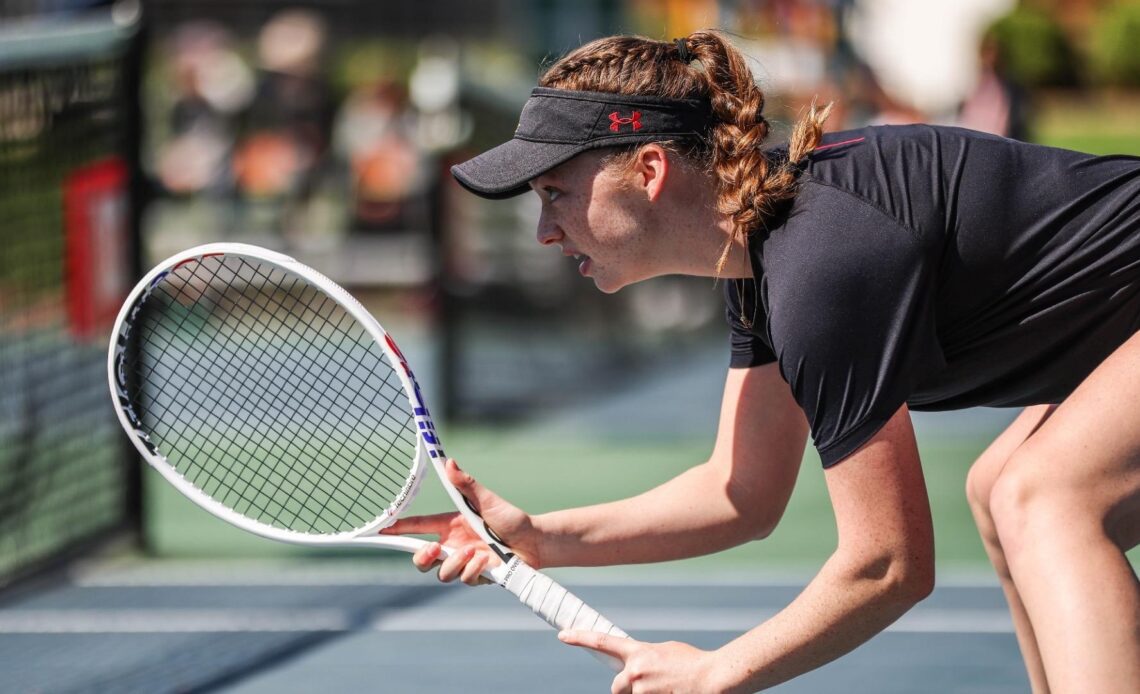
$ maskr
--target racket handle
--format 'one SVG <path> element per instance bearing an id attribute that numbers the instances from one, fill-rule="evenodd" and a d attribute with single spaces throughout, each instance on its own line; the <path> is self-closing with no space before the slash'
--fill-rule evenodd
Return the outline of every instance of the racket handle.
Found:
<path id="1" fill-rule="evenodd" d="M 629 638 L 625 632 L 565 588 L 549 577 L 535 570 L 516 557 L 508 563 L 506 580 L 501 584 L 540 617 L 557 630 L 576 630 L 593 631 L 621 638 Z M 588 648 L 590 653 L 617 672 L 622 669 L 621 661 Z"/>

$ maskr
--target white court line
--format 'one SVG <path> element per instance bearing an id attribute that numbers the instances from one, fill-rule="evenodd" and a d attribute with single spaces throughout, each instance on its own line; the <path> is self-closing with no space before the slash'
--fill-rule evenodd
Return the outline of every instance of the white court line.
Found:
<path id="1" fill-rule="evenodd" d="M 302 564 L 185 562 L 167 562 L 79 566 L 70 573 L 71 584 L 82 587 L 250 587 L 329 586 L 385 586 L 408 587 L 434 585 L 434 578 L 418 574 L 412 567 L 343 566 L 322 566 L 311 563 Z M 724 587 L 801 588 L 811 580 L 812 574 L 806 571 L 715 569 L 705 572 L 690 570 L 630 570 L 624 569 L 561 569 L 549 573 L 560 582 L 581 586 L 616 587 L 643 586 L 654 587 L 707 588 Z M 938 587 L 967 588 L 998 588 L 999 584 L 991 572 L 976 570 L 947 570 L 938 575 Z"/>
<path id="2" fill-rule="evenodd" d="M 213 632 L 343 632 L 355 629 L 386 632 L 491 632 L 548 631 L 549 626 L 524 610 L 489 608 L 448 608 L 425 606 L 385 611 L 365 627 L 354 627 L 350 611 L 327 609 L 230 609 L 224 610 L 150 609 L 12 609 L 0 611 L 0 634 L 208 633 Z M 630 632 L 744 632 L 774 615 L 776 611 L 733 608 L 611 608 L 605 612 Z M 1005 610 L 919 608 L 904 616 L 886 631 L 901 633 L 1013 633 L 1012 621 Z"/>
<path id="3" fill-rule="evenodd" d="M 280 609 L 237 609 L 215 610 L 193 609 L 13 609 L 0 611 L 0 634 L 53 634 L 152 633 L 255 632 L 287 632 L 346 631 L 351 627 L 350 615 L 342 610 Z"/>
<path id="4" fill-rule="evenodd" d="M 603 610 L 609 617 L 628 631 L 667 631 L 671 632 L 704 631 L 744 632 L 774 616 L 777 611 L 734 608 L 652 608 L 624 609 L 614 607 Z M 384 614 L 374 621 L 372 628 L 382 631 L 538 631 L 548 629 L 546 624 L 525 613 L 514 614 L 510 611 L 483 608 L 477 609 L 432 610 L 410 610 Z M 1014 633 L 1010 615 L 1004 610 L 919 608 L 906 615 L 886 630 L 901 633 Z"/>
<path id="5" fill-rule="evenodd" d="M 250 567 L 221 564 L 201 565 L 195 562 L 184 566 L 170 566 L 117 568 L 84 568 L 73 570 L 69 576 L 71 584 L 82 587 L 119 588 L 208 587 L 371 586 L 392 586 L 403 587 L 430 584 L 410 566 L 405 570 L 394 570 L 340 567 L 336 568 L 273 566 L 258 566 Z"/>

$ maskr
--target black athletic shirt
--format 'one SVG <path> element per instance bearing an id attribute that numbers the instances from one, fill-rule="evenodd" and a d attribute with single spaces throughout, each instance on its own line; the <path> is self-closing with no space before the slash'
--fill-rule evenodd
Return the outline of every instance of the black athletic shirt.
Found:
<path id="1" fill-rule="evenodd" d="M 750 367 L 776 361 L 810 423 L 812 435 L 825 467 L 834 465 L 870 439 L 905 401 L 914 410 L 940 410 L 979 406 L 1015 406 L 1060 402 L 1109 354 L 1140 327 L 1140 157 L 1098 157 L 947 127 L 873 127 L 828 135 L 803 167 L 798 195 L 749 245 L 755 280 L 724 282 L 728 319 L 732 329 L 732 367 Z M 754 320 L 751 331 L 742 327 L 741 312 Z"/>

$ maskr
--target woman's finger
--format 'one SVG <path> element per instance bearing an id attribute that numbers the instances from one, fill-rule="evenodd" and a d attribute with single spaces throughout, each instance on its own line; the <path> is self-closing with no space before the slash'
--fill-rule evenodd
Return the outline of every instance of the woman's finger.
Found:
<path id="1" fill-rule="evenodd" d="M 611 684 L 611 694 L 632 694 L 632 680 L 624 671 L 615 676 L 615 677 Z"/>
<path id="2" fill-rule="evenodd" d="M 476 553 L 476 548 L 473 546 L 468 546 L 455 551 L 440 564 L 439 573 L 439 580 L 445 582 L 450 582 L 456 579 L 460 574 L 464 567 Z"/>
<path id="3" fill-rule="evenodd" d="M 581 630 L 564 630 L 559 632 L 558 638 L 565 643 L 594 650 L 618 659 L 623 662 L 643 643 L 631 638 L 615 636 L 598 632 Z"/>
<path id="4" fill-rule="evenodd" d="M 380 534 L 398 535 L 403 534 L 439 534 L 449 528 L 451 522 L 458 514 L 454 512 L 444 513 L 403 518 L 380 530 Z"/>
<path id="5" fill-rule="evenodd" d="M 442 548 L 439 543 L 432 542 L 425 545 L 416 551 L 413 555 L 412 560 L 414 564 L 420 572 L 428 572 L 438 563 Z"/>
<path id="6" fill-rule="evenodd" d="M 445 473 L 448 479 L 472 505 L 477 513 L 482 511 L 489 506 L 502 501 L 496 494 L 477 482 L 471 475 L 461 470 L 454 459 L 448 459 L 445 463 Z"/>
<path id="7" fill-rule="evenodd" d="M 483 584 L 487 582 L 482 575 L 482 571 L 486 568 L 490 558 L 486 552 L 480 552 L 475 554 L 471 560 L 465 565 L 460 575 L 460 580 L 465 583 L 473 586 Z"/>

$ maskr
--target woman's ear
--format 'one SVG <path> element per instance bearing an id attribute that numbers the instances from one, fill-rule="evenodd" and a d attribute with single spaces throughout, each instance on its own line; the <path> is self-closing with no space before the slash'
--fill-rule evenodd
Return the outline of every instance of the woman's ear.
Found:
<path id="1" fill-rule="evenodd" d="M 670 165 L 669 152 L 658 144 L 652 143 L 640 147 L 633 163 L 634 185 L 645 194 L 648 200 L 655 201 L 659 198 L 670 173 Z"/>

